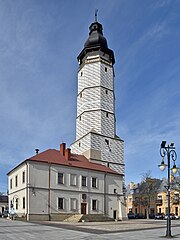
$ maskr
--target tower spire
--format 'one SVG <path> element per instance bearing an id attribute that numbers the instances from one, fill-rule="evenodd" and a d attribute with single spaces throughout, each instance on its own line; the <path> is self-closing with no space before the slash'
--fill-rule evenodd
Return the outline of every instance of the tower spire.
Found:
<path id="1" fill-rule="evenodd" d="M 95 9 L 95 22 L 97 22 L 97 17 L 98 9 Z"/>

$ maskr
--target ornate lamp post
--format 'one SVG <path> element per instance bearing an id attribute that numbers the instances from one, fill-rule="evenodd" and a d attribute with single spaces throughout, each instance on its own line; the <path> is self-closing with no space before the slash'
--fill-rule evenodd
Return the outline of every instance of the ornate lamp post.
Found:
<path id="1" fill-rule="evenodd" d="M 171 232 L 171 226 L 170 209 L 170 190 L 171 192 L 170 185 L 170 170 L 173 172 L 171 173 L 176 174 L 178 170 L 178 168 L 176 166 L 175 162 L 177 158 L 177 155 L 175 151 L 174 143 L 168 144 L 166 147 L 166 141 L 162 141 L 160 149 L 160 154 L 162 157 L 162 161 L 160 165 L 158 165 L 161 171 L 164 171 L 167 165 L 168 169 L 168 184 L 167 188 L 168 194 L 168 209 L 167 216 L 168 214 L 167 220 L 167 224 L 166 237 L 172 237 Z M 170 160 L 174 161 L 173 162 L 173 167 L 171 170 L 170 168 Z M 165 165 L 164 158 L 167 154 L 167 160 L 169 161 Z"/>

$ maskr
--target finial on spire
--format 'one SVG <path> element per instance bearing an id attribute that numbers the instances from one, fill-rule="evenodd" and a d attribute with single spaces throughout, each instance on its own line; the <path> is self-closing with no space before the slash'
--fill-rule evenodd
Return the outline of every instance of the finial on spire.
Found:
<path id="1" fill-rule="evenodd" d="M 95 9 L 95 22 L 97 22 L 97 17 L 98 9 Z"/>

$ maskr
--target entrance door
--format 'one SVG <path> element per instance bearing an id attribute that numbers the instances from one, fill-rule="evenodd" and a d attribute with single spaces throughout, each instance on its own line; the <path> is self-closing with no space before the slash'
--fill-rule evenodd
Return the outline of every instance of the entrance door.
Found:
<path id="1" fill-rule="evenodd" d="M 88 203 L 81 203 L 81 214 L 86 214 L 86 204 Z"/>
<path id="2" fill-rule="evenodd" d="M 117 219 L 117 211 L 115 209 L 113 212 L 113 218 L 116 219 Z"/>

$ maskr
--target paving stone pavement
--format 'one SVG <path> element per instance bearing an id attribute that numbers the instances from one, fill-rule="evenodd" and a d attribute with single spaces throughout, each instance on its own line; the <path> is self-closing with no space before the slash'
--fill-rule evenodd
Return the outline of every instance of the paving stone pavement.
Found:
<path id="1" fill-rule="evenodd" d="M 29 240 L 33 239 L 44 240 L 73 240 L 77 239 L 79 240 L 83 239 L 88 240 L 118 240 L 116 239 L 125 240 L 134 240 L 165 239 L 166 225 L 165 221 L 138 220 L 132 221 L 101 223 L 69 223 L 45 222 L 41 222 L 35 223 L 29 222 L 13 221 L 4 219 L 0 219 L 0 240 L 10 240 L 14 239 L 23 240 Z M 172 231 L 173 239 L 180 239 L 180 221 L 172 221 Z"/>

